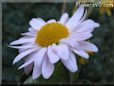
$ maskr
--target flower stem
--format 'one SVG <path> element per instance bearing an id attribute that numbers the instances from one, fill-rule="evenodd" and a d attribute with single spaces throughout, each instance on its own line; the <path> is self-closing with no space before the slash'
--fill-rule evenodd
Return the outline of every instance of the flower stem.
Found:
<path id="1" fill-rule="evenodd" d="M 32 73 L 32 71 L 27 75 L 24 73 L 21 78 L 20 77 L 19 85 L 23 85 L 24 83 Z"/>
<path id="2" fill-rule="evenodd" d="M 71 84 L 73 84 L 73 76 L 69 71 L 70 83 Z"/>

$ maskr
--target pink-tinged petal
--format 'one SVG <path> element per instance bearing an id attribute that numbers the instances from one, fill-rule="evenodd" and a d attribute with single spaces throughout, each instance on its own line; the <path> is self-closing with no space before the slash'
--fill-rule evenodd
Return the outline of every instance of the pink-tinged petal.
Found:
<path id="1" fill-rule="evenodd" d="M 64 13 L 61 17 L 59 22 L 62 24 L 64 24 L 68 21 L 69 15 L 66 13 Z"/>
<path id="2" fill-rule="evenodd" d="M 33 66 L 33 62 L 24 67 L 24 72 L 28 75 L 32 70 Z M 33 60 L 33 57 L 35 53 L 34 53 L 30 55 L 25 58 L 25 63 L 29 62 L 32 58 Z"/>
<path id="3" fill-rule="evenodd" d="M 83 42 L 79 42 L 80 46 L 83 50 L 94 52 L 98 52 L 98 50 L 97 46 L 91 43 L 86 41 L 81 41 Z"/>
<path id="4" fill-rule="evenodd" d="M 31 26 L 32 27 L 37 30 L 41 29 L 42 26 L 46 24 L 46 23 L 43 19 L 39 18 L 32 18 L 29 23 Z"/>
<path id="5" fill-rule="evenodd" d="M 67 60 L 62 60 L 62 61 L 64 65 L 68 70 L 72 72 L 76 72 L 78 69 L 76 59 L 73 53 L 71 51 L 70 54 L 70 58 Z"/>
<path id="6" fill-rule="evenodd" d="M 55 69 L 54 64 L 51 64 L 47 56 L 43 59 L 42 68 L 42 74 L 45 79 L 46 79 L 50 78 L 53 72 L 54 72 L 54 67 Z"/>
<path id="7" fill-rule="evenodd" d="M 87 59 L 89 58 L 89 56 L 84 50 L 78 49 L 72 49 L 74 53 L 75 53 L 84 58 Z"/>
<path id="8" fill-rule="evenodd" d="M 57 55 L 53 50 L 51 46 L 49 46 L 48 49 L 47 54 L 50 62 L 53 64 L 59 61 L 59 59 L 60 59 Z"/>
<path id="9" fill-rule="evenodd" d="M 24 66 L 24 70 L 27 75 L 31 72 L 33 67 L 33 63 L 30 64 L 25 67 Z"/>
<path id="10" fill-rule="evenodd" d="M 35 58 L 36 52 L 31 53 L 33 54 L 28 55 L 25 59 L 25 63 L 18 68 L 19 69 L 20 69 L 29 65 L 34 62 Z"/>
<path id="11" fill-rule="evenodd" d="M 14 60 L 13 59 L 13 64 L 14 64 L 20 60 L 24 57 L 36 51 L 38 49 L 36 48 L 32 48 L 34 49 L 29 49 L 23 52 L 16 56 Z"/>
<path id="12" fill-rule="evenodd" d="M 33 59 L 30 60 L 26 62 L 21 66 L 17 69 L 20 69 L 29 65 L 35 60 Z"/>

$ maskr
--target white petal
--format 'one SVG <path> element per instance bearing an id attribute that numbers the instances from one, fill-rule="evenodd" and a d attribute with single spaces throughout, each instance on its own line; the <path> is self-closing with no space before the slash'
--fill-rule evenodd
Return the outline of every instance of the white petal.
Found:
<path id="1" fill-rule="evenodd" d="M 24 43 L 26 44 L 22 44 L 21 46 L 14 46 L 13 44 L 13 47 L 17 48 L 18 47 L 19 54 L 20 53 L 26 51 L 28 49 L 28 45 L 30 47 L 31 45 L 31 48 L 37 48 L 39 50 L 41 47 L 37 45 L 33 45 L 32 43 Z M 22 46 L 23 48 L 20 47 Z M 12 47 L 12 46 L 11 45 L 11 47 Z M 24 46 L 25 46 L 25 47 L 24 48 Z"/>
<path id="2" fill-rule="evenodd" d="M 57 54 L 61 59 L 66 60 L 69 58 L 69 53 L 68 46 L 64 44 L 61 44 L 57 46 L 56 49 Z"/>
<path id="3" fill-rule="evenodd" d="M 33 48 L 34 46 L 33 45 L 29 45 L 17 46 L 12 46 L 8 45 L 9 47 L 19 49 L 24 49 Z"/>
<path id="4" fill-rule="evenodd" d="M 87 9 L 86 9 L 83 17 L 82 17 L 80 21 L 81 23 L 84 19 L 85 21 L 85 19 L 87 15 Z"/>
<path id="5" fill-rule="evenodd" d="M 84 50 L 78 49 L 72 49 L 73 51 L 74 52 L 84 58 L 87 59 L 89 58 L 89 56 Z"/>
<path id="6" fill-rule="evenodd" d="M 48 20 L 47 23 L 52 23 L 57 21 L 54 19 L 50 19 L 52 20 Z"/>
<path id="7" fill-rule="evenodd" d="M 30 55 L 25 58 L 25 63 L 17 69 L 20 69 L 24 67 L 24 70 L 27 75 L 32 71 L 33 66 L 34 56 L 36 53 L 35 51 L 34 53 Z"/>
<path id="8" fill-rule="evenodd" d="M 98 52 L 98 50 L 97 46 L 91 43 L 86 41 L 81 41 L 83 42 L 78 42 L 80 43 L 80 47 L 85 50 L 87 51 Z"/>
<path id="9" fill-rule="evenodd" d="M 35 29 L 31 27 L 30 26 L 28 30 L 31 34 L 35 35 L 35 34 L 39 31 Z"/>
<path id="10" fill-rule="evenodd" d="M 33 63 L 32 63 L 28 64 L 28 65 L 24 67 L 24 71 L 27 75 L 31 72 L 33 67 Z M 25 58 L 25 63 L 31 60 L 33 57 L 31 57 L 35 54 L 32 54 L 28 56 Z"/>
<path id="11" fill-rule="evenodd" d="M 41 50 L 41 46 L 30 44 L 32 43 L 25 43 L 27 44 L 22 44 L 22 46 L 33 46 L 30 48 L 37 48 L 37 52 L 40 48 Z M 19 53 L 26 51 L 28 48 L 20 48 L 18 49 Z"/>
<path id="12" fill-rule="evenodd" d="M 75 39 L 77 41 L 82 41 L 90 38 L 91 36 L 92 38 L 92 34 L 87 32 L 82 32 L 84 33 L 76 33 L 72 34 L 71 39 Z"/>
<path id="13" fill-rule="evenodd" d="M 69 15 L 66 13 L 64 13 L 61 17 L 59 22 L 62 24 L 65 24 L 67 22 Z"/>
<path id="14" fill-rule="evenodd" d="M 34 36 L 36 35 L 29 32 L 25 32 L 27 33 L 21 33 L 21 35 L 26 36 Z"/>
<path id="15" fill-rule="evenodd" d="M 37 53 L 36 53 L 34 57 L 35 59 L 34 58 L 34 63 L 33 76 L 32 75 L 33 79 L 34 79 L 38 78 L 41 74 L 41 65 L 45 54 L 47 49 L 45 48 L 40 49 Z"/>
<path id="16" fill-rule="evenodd" d="M 71 52 L 70 51 L 70 56 L 68 60 L 62 60 L 62 61 L 64 65 L 68 70 L 72 72 L 76 72 L 78 69 L 76 59 L 73 53 Z"/>
<path id="17" fill-rule="evenodd" d="M 34 60 L 35 59 L 30 59 L 23 64 L 23 65 L 18 68 L 19 69 L 20 69 L 27 66 L 33 62 Z M 33 58 L 35 57 L 30 57 Z"/>
<path id="18" fill-rule="evenodd" d="M 38 78 L 41 74 L 41 65 L 39 66 L 36 64 L 34 64 L 33 72 L 32 76 L 33 80 Z"/>
<path id="19" fill-rule="evenodd" d="M 51 46 L 49 46 L 48 49 L 47 53 L 49 60 L 52 64 L 58 62 L 59 61 L 59 57 L 56 55 Z"/>
<path id="20" fill-rule="evenodd" d="M 67 27 L 71 30 L 73 30 L 80 22 L 78 21 L 82 18 L 84 11 L 84 7 L 82 6 L 80 6 L 77 10 L 69 20 L 66 24 Z"/>
<path id="21" fill-rule="evenodd" d="M 47 50 L 47 48 L 43 48 L 39 50 L 34 57 L 35 57 L 35 64 L 39 65 L 40 66 L 44 57 Z"/>
<path id="22" fill-rule="evenodd" d="M 21 48 L 17 50 L 19 51 L 17 52 L 21 53 L 27 50 L 28 49 L 23 49 Z"/>
<path id="23" fill-rule="evenodd" d="M 79 25 L 76 27 L 75 31 L 78 32 L 82 32 L 89 31 L 91 29 L 96 28 L 100 26 L 99 24 L 90 19 L 87 20 L 83 22 Z"/>
<path id="24" fill-rule="evenodd" d="M 16 56 L 13 62 L 14 65 L 17 61 L 18 61 L 22 59 L 24 57 L 28 55 L 37 50 L 36 48 L 32 48 L 34 49 L 30 49 L 23 52 Z"/>
<path id="25" fill-rule="evenodd" d="M 30 42 L 34 42 L 35 38 L 33 37 L 27 38 L 29 37 L 24 37 L 22 38 L 21 38 L 17 40 L 10 43 L 10 45 L 15 45 L 22 44 Z"/>
<path id="26" fill-rule="evenodd" d="M 45 79 L 46 79 L 50 78 L 52 74 L 54 71 L 54 64 L 51 64 L 48 58 L 49 57 L 45 57 L 43 61 L 42 68 L 42 74 Z"/>
<path id="27" fill-rule="evenodd" d="M 42 26 L 46 24 L 46 22 L 40 18 L 32 18 L 29 23 L 31 26 L 32 27 L 37 30 L 39 30 Z"/>
<path id="28" fill-rule="evenodd" d="M 68 38 L 63 38 L 65 39 L 61 39 L 60 42 L 63 43 L 64 43 L 72 47 L 80 46 L 79 45 L 77 41 L 76 43 L 76 40 Z"/>

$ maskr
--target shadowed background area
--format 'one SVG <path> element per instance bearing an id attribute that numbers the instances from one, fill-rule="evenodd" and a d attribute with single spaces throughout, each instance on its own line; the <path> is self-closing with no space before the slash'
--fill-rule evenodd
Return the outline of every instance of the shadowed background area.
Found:
<path id="1" fill-rule="evenodd" d="M 97 53 L 92 54 L 88 60 L 80 59 L 82 58 L 76 55 L 77 60 L 79 69 L 76 73 L 72 73 L 66 70 L 61 62 L 57 63 L 56 66 L 55 70 L 51 78 L 47 80 L 44 80 L 41 75 L 37 80 L 32 81 L 31 76 L 24 82 L 27 83 L 34 84 L 49 83 L 55 83 L 59 84 L 68 83 L 82 84 L 89 83 L 112 83 L 113 81 L 113 63 L 114 65 L 113 57 L 114 59 L 113 50 L 113 46 L 112 39 L 113 41 L 114 17 L 113 13 L 112 11 L 112 15 L 108 16 L 106 13 L 102 14 L 100 14 L 99 9 L 101 8 L 92 8 L 91 12 L 88 16 L 88 18 L 90 18 L 99 23 L 100 23 L 101 27 L 94 30 L 93 33 L 94 35 L 89 41 L 97 45 L 99 49 L 99 52 Z M 69 12 L 67 13 L 71 16 L 72 15 L 75 4 L 76 3 L 67 3 L 64 7 L 63 3 L 3 3 L 2 6 L 2 25 L 3 23 L 2 30 L 2 83 L 18 83 L 24 72 L 23 69 L 19 70 L 17 69 L 23 62 L 22 60 L 17 63 L 16 65 L 12 65 L 12 62 L 16 55 L 18 55 L 18 51 L 15 49 L 9 48 L 7 45 L 11 42 L 21 37 L 21 35 L 20 34 L 27 31 L 29 26 L 29 21 L 33 18 L 40 17 L 44 19 L 46 21 L 50 19 L 54 19 L 59 20 L 62 11 Z"/>

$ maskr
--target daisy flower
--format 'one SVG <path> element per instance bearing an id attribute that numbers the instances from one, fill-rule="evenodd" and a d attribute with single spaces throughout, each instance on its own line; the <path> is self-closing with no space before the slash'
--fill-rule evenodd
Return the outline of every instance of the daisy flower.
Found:
<path id="1" fill-rule="evenodd" d="M 90 58 L 89 57 L 88 53 L 85 51 L 97 52 L 98 50 L 98 48 L 93 44 L 87 41 L 85 41 L 91 37 L 92 37 L 92 31 L 96 28 L 100 26 L 99 24 L 90 19 L 84 21 L 85 17 L 87 13 L 87 9 L 86 11 L 83 6 L 80 6 L 77 10 L 73 15 L 73 16 L 69 18 L 69 15 L 66 13 L 64 13 L 61 17 L 59 21 L 57 21 L 54 19 L 52 19 L 46 22 L 43 19 L 39 18 L 32 18 L 29 23 L 30 25 L 30 27 L 26 33 L 22 33 L 23 37 L 17 40 L 10 43 L 10 47 L 15 48 L 19 50 L 19 55 L 16 56 L 13 62 L 13 64 L 14 64 L 22 59 L 26 60 L 25 61 L 25 63 L 17 69 L 25 68 L 24 69 L 24 70 L 26 74 L 30 73 L 31 70 L 32 72 L 32 78 L 35 79 L 37 79 L 42 73 L 42 76 L 46 79 L 50 78 L 54 71 L 55 65 L 53 65 L 59 61 L 61 61 L 68 70 L 72 72 L 76 72 L 78 69 L 78 68 L 75 55 L 74 56 L 75 53 L 82 57 L 86 59 Z"/>

